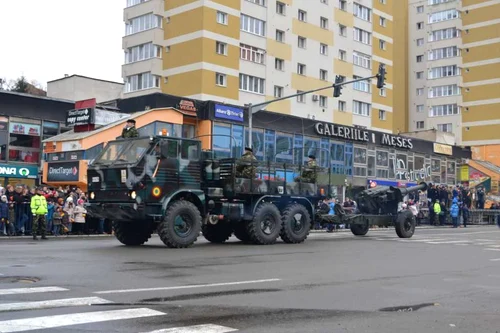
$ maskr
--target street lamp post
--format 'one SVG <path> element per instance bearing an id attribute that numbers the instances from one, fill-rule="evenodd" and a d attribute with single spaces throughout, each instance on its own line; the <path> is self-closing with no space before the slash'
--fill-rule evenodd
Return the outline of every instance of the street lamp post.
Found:
<path id="1" fill-rule="evenodd" d="M 324 90 L 343 86 L 349 84 L 362 81 L 366 81 L 374 78 L 378 78 L 377 87 L 381 89 L 384 85 L 385 77 L 385 67 L 381 64 L 379 67 L 379 71 L 376 75 L 368 77 L 356 79 L 349 81 L 337 82 L 333 84 L 328 86 L 307 91 L 283 97 L 277 98 L 273 100 L 261 103 L 255 104 L 245 104 L 248 108 L 249 126 L 249 140 L 248 147 L 252 148 L 253 142 L 253 133 L 252 128 L 253 124 L 252 122 L 253 114 L 263 110 L 267 105 L 284 100 Z"/>

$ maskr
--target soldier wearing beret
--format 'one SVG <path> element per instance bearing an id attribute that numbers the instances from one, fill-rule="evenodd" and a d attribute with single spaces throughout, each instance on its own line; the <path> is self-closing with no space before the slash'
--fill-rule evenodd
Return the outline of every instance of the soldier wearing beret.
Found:
<path id="1" fill-rule="evenodd" d="M 244 178 L 255 179 L 256 175 L 256 170 L 255 161 L 257 161 L 256 157 L 253 154 L 253 150 L 249 147 L 245 147 L 245 152 L 239 160 L 236 167 L 236 177 Z"/>
<path id="2" fill-rule="evenodd" d="M 295 181 L 300 181 L 308 183 L 315 183 L 316 181 L 316 166 L 317 168 L 316 158 L 313 154 L 308 156 L 309 159 L 307 163 L 307 165 L 302 171 L 301 177 L 297 177 L 296 176 Z"/>

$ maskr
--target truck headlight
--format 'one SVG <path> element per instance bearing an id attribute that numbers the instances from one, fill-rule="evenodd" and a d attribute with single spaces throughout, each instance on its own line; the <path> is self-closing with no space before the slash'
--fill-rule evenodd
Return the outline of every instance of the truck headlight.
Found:
<path id="1" fill-rule="evenodd" d="M 90 194 L 90 199 L 93 199 L 91 200 L 95 199 L 95 194 L 96 193 L 92 192 Z"/>
<path id="2" fill-rule="evenodd" d="M 132 191 L 130 194 L 130 196 L 132 199 L 136 199 L 137 195 L 136 196 L 136 191 Z"/>

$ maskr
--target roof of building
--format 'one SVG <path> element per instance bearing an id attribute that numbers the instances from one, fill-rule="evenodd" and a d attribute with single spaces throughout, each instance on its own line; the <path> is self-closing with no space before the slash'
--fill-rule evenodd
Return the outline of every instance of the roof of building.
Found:
<path id="1" fill-rule="evenodd" d="M 0 90 L 0 94 L 4 94 L 15 95 L 23 97 L 32 98 L 38 99 L 47 100 L 58 102 L 69 103 L 74 104 L 74 101 L 70 100 L 63 99 L 57 98 L 48 97 L 44 96 L 35 95 L 24 93 L 14 92 L 12 91 Z"/>
<path id="2" fill-rule="evenodd" d="M 124 83 L 122 82 L 118 82 L 114 81 L 106 80 L 95 78 L 85 76 L 76 74 L 72 74 L 74 75 L 67 76 L 57 79 L 52 80 L 47 82 L 48 83 L 68 79 L 74 77 L 78 77 L 87 79 L 92 80 L 110 83 L 122 85 L 124 85 Z"/>
<path id="3" fill-rule="evenodd" d="M 485 168 L 494 172 L 498 174 L 500 174 L 500 167 L 492 163 L 487 161 L 473 160 L 475 162 Z"/>

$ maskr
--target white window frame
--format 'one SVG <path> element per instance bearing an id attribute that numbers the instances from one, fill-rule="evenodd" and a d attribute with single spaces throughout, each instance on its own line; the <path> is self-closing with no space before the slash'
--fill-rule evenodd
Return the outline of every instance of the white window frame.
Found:
<path id="1" fill-rule="evenodd" d="M 456 65 L 447 65 L 449 66 L 444 66 L 432 68 L 431 67 L 428 71 L 428 79 L 437 79 L 445 77 L 450 77 L 457 76 L 461 75 L 461 68 Z"/>
<path id="2" fill-rule="evenodd" d="M 461 37 L 461 30 L 455 27 L 450 27 L 452 28 L 441 29 L 432 31 L 429 35 L 428 40 L 430 42 L 444 40 L 450 39 L 457 38 Z"/>
<path id="3" fill-rule="evenodd" d="M 319 77 L 321 79 L 319 80 L 328 81 L 328 71 L 323 69 L 320 69 Z"/>
<path id="4" fill-rule="evenodd" d="M 386 90 L 386 88 L 383 88 L 379 89 L 379 96 L 384 97 L 388 96 L 387 95 Z"/>
<path id="5" fill-rule="evenodd" d="M 298 48 L 305 49 L 307 48 L 307 38 L 300 36 L 298 36 L 297 43 Z"/>
<path id="6" fill-rule="evenodd" d="M 387 21 L 385 17 L 380 16 L 379 19 L 379 25 L 383 27 L 386 27 L 386 21 Z"/>
<path id="7" fill-rule="evenodd" d="M 277 14 L 285 16 L 286 14 L 286 4 L 279 1 L 277 1 L 276 4 L 276 12 Z"/>
<path id="8" fill-rule="evenodd" d="M 362 81 L 354 82 L 352 88 L 353 86 L 353 90 L 359 91 L 367 93 L 371 93 L 371 80 L 366 80 L 368 81 Z M 362 78 L 358 76 L 353 76 L 353 78 L 354 80 Z"/>
<path id="9" fill-rule="evenodd" d="M 323 29 L 328 30 L 329 28 L 329 22 L 328 18 L 322 17 L 320 17 L 320 27 Z"/>
<path id="10" fill-rule="evenodd" d="M 216 17 L 217 23 L 224 25 L 228 25 L 228 14 L 224 12 L 220 11 L 217 11 Z"/>
<path id="11" fill-rule="evenodd" d="M 126 24 L 126 33 L 125 31 L 126 36 L 157 28 L 162 28 L 162 17 L 149 12 L 148 14 L 143 15 L 130 19 Z"/>
<path id="12" fill-rule="evenodd" d="M 274 88 L 274 97 L 276 98 L 280 98 L 284 96 L 284 87 L 278 86 L 275 85 Z"/>
<path id="13" fill-rule="evenodd" d="M 326 96 L 320 95 L 319 98 L 319 106 L 323 108 L 327 108 L 328 106 L 328 98 Z"/>
<path id="14" fill-rule="evenodd" d="M 265 55 L 265 50 L 260 49 L 246 44 L 240 44 L 240 59 L 251 62 L 264 65 L 265 63 L 266 53 Z"/>
<path id="15" fill-rule="evenodd" d="M 450 20 L 457 19 L 461 17 L 460 13 L 461 12 L 456 9 L 447 9 L 449 10 L 445 10 L 437 12 L 432 13 L 428 15 L 428 23 L 431 24 Z"/>
<path id="16" fill-rule="evenodd" d="M 353 35 L 353 39 L 358 42 L 368 45 L 371 45 L 371 33 L 362 29 L 355 27 L 354 26 Z"/>
<path id="17" fill-rule="evenodd" d="M 424 110 L 425 106 L 422 104 L 418 104 L 420 105 L 416 105 L 416 111 L 417 113 L 421 113 L 425 111 Z"/>
<path id="18" fill-rule="evenodd" d="M 338 111 L 345 112 L 346 112 L 346 102 L 341 100 L 339 100 L 338 103 Z"/>
<path id="19" fill-rule="evenodd" d="M 301 63 L 298 63 L 297 66 L 297 74 L 305 76 L 306 74 L 306 65 Z"/>
<path id="20" fill-rule="evenodd" d="M 449 104 L 435 105 L 430 107 L 429 112 L 429 117 L 435 117 L 448 116 L 459 115 L 461 110 L 460 105 L 459 107 L 456 103 L 454 104 Z"/>
<path id="21" fill-rule="evenodd" d="M 416 129 L 424 129 L 425 127 L 425 122 L 423 121 L 416 121 Z"/>
<path id="22" fill-rule="evenodd" d="M 343 37 L 347 37 L 347 26 L 340 24 L 339 25 L 339 35 Z"/>
<path id="23" fill-rule="evenodd" d="M 306 103 L 305 98 L 306 95 L 298 95 L 297 98 L 297 102 L 300 103 Z M 303 93 L 305 91 L 301 91 L 299 90 L 298 89 L 297 94 Z"/>
<path id="24" fill-rule="evenodd" d="M 372 10 L 369 8 L 358 3 L 354 2 L 353 5 L 353 15 L 358 18 L 365 21 L 370 22 L 371 22 L 372 14 Z"/>
<path id="25" fill-rule="evenodd" d="M 320 43 L 320 54 L 323 55 L 328 55 L 328 45 L 326 44 Z"/>
<path id="26" fill-rule="evenodd" d="M 277 29 L 276 30 L 276 41 L 283 43 L 285 42 L 285 32 L 281 30 Z"/>
<path id="27" fill-rule="evenodd" d="M 424 45 L 425 41 L 425 39 L 423 38 L 418 38 L 416 41 L 416 43 L 417 47 L 422 46 Z"/>
<path id="28" fill-rule="evenodd" d="M 416 72 L 416 79 L 424 79 L 424 73 L 423 71 L 420 71 Z"/>
<path id="29" fill-rule="evenodd" d="M 155 88 L 160 88 L 161 76 L 155 75 L 150 72 L 145 72 L 126 77 L 125 81 L 125 91 L 126 93 L 143 90 Z"/>
<path id="30" fill-rule="evenodd" d="M 452 58 L 461 56 L 461 49 L 456 46 L 450 46 L 448 47 L 441 48 L 430 50 L 428 52 L 428 60 L 431 61 L 449 58 Z"/>
<path id="31" fill-rule="evenodd" d="M 380 39 L 379 40 L 379 49 L 384 50 L 386 50 L 386 42 L 384 40 Z"/>
<path id="32" fill-rule="evenodd" d="M 216 41 L 216 52 L 217 54 L 227 56 L 228 52 L 228 47 L 227 43 L 222 42 L 218 41 Z"/>
<path id="33" fill-rule="evenodd" d="M 345 0 L 339 0 L 339 9 L 343 11 L 347 11 L 347 1 Z"/>
<path id="34" fill-rule="evenodd" d="M 339 49 L 339 56 L 338 54 L 339 59 L 343 61 L 347 61 L 347 51 L 345 50 Z"/>
<path id="35" fill-rule="evenodd" d="M 371 56 L 355 51 L 353 53 L 353 64 L 360 67 L 368 69 L 371 69 L 372 65 L 372 61 Z"/>
<path id="36" fill-rule="evenodd" d="M 417 96 L 421 96 L 424 95 L 424 88 L 417 88 L 416 90 L 416 94 Z"/>
<path id="37" fill-rule="evenodd" d="M 449 85 L 445 85 L 439 86 L 429 87 L 428 92 L 428 98 L 436 98 L 454 96 L 459 96 L 461 93 L 461 88 L 456 84 L 453 84 Z"/>
<path id="38" fill-rule="evenodd" d="M 454 132 L 453 131 L 453 124 L 451 123 L 445 123 L 443 124 L 437 124 L 437 127 L 438 131 L 450 133 Z"/>
<path id="39" fill-rule="evenodd" d="M 265 37 L 266 35 L 266 22 L 262 20 L 243 14 L 241 14 L 240 19 L 240 30 L 257 36 Z"/>
<path id="40" fill-rule="evenodd" d="M 369 117 L 371 113 L 371 104 L 355 100 L 353 100 L 353 114 L 363 116 Z"/>
<path id="41" fill-rule="evenodd" d="M 417 14 L 418 13 L 424 13 L 424 6 L 422 5 L 420 5 L 416 7 Z"/>
<path id="42" fill-rule="evenodd" d="M 239 90 L 242 91 L 263 95 L 265 94 L 265 79 L 245 74 L 241 73 L 240 72 L 239 79 Z"/>
<path id="43" fill-rule="evenodd" d="M 276 58 L 275 59 L 275 69 L 279 71 L 284 71 L 285 69 L 285 63 L 284 59 Z"/>
<path id="44" fill-rule="evenodd" d="M 227 87 L 227 75 L 222 73 L 216 73 L 216 85 L 219 86 L 223 87 Z"/>
<path id="45" fill-rule="evenodd" d="M 381 109 L 377 110 L 379 111 L 379 115 L 378 116 L 379 120 L 382 120 L 383 121 L 387 120 L 387 111 L 383 110 L 379 110 Z"/>
<path id="46" fill-rule="evenodd" d="M 125 64 L 129 64 L 145 60 L 156 58 L 161 58 L 161 46 L 156 45 L 151 42 L 139 45 L 129 48 L 125 51 Z"/>
<path id="47" fill-rule="evenodd" d="M 302 22 L 307 22 L 307 11 L 306 11 L 299 9 L 298 12 L 298 20 Z"/>

